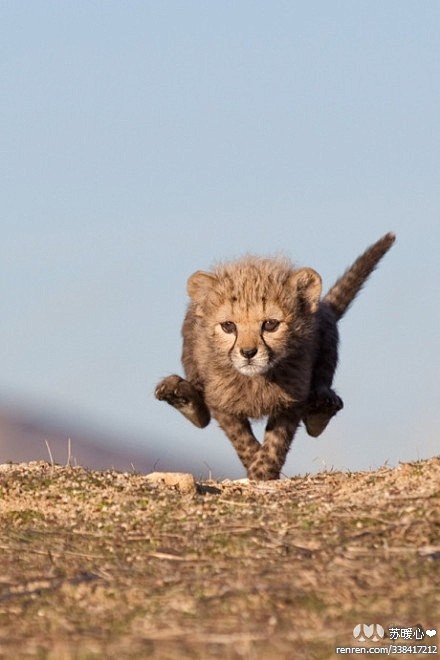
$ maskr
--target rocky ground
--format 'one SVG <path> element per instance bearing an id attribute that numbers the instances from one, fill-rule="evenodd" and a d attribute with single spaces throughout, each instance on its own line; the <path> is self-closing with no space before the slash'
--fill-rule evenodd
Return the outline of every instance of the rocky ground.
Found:
<path id="1" fill-rule="evenodd" d="M 421 627 L 431 633 L 420 641 L 395 639 L 394 644 L 440 646 L 440 458 L 365 473 L 327 473 L 272 482 L 194 482 L 191 476 L 157 475 L 150 478 L 138 474 L 90 471 L 77 467 L 63 467 L 42 463 L 0 465 L 0 658 L 164 658 L 324 659 L 336 657 L 335 647 L 389 645 L 389 630 Z M 357 642 L 352 633 L 358 624 L 382 625 L 386 637 L 378 642 Z"/>

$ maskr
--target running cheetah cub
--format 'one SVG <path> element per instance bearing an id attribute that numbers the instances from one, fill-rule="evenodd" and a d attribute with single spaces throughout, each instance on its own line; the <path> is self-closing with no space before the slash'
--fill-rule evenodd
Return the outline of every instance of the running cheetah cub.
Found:
<path id="1" fill-rule="evenodd" d="M 287 260 L 249 256 L 219 266 L 212 272 L 197 271 L 189 279 L 187 285 L 190 301 L 182 329 L 183 341 L 182 358 L 186 379 L 173 374 L 158 383 L 155 394 L 158 399 L 167 401 L 199 428 L 209 425 L 212 414 L 232 443 L 250 478 L 258 480 L 278 479 L 298 425 L 303 421 L 309 434 L 316 437 L 324 430 L 330 420 L 343 406 L 342 400 L 331 388 L 338 357 L 338 338 L 337 321 L 341 318 L 372 271 L 394 242 L 394 234 L 388 233 L 364 252 L 321 300 L 321 277 L 311 268 L 296 268 Z M 268 418 L 262 444 L 255 437 L 248 419 Z"/>

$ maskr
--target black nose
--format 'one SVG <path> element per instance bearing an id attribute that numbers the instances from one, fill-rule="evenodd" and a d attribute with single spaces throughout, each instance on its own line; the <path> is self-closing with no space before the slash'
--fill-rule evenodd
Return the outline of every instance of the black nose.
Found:
<path id="1" fill-rule="evenodd" d="M 240 349 L 240 354 L 241 352 L 242 356 L 248 359 L 250 359 L 256 355 L 258 350 L 259 349 L 252 347 L 254 348 L 244 348 Z"/>

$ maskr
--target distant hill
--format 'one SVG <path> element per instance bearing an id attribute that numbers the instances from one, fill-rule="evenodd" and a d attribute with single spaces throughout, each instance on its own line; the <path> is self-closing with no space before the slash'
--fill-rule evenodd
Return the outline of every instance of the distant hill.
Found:
<path id="1" fill-rule="evenodd" d="M 120 471 L 135 471 L 141 473 L 147 473 L 153 471 L 158 463 L 162 469 L 185 469 L 183 457 L 177 456 L 174 464 L 170 464 L 168 455 L 166 461 L 162 463 L 157 441 L 151 444 L 146 437 L 142 443 L 146 448 L 144 453 L 139 449 L 140 443 L 139 438 L 121 437 L 111 437 L 107 434 L 93 430 L 84 430 L 65 420 L 55 420 L 23 408 L 0 405 L 0 463 L 12 462 L 16 463 L 43 460 L 64 465 L 70 460 L 71 464 L 98 470 L 110 468 Z M 69 454 L 69 437 L 70 439 L 70 457 Z"/>

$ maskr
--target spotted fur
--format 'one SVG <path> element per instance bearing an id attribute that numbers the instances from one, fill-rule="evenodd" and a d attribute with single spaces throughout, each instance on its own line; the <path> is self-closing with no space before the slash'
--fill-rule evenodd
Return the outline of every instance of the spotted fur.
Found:
<path id="1" fill-rule="evenodd" d="M 394 242 L 394 234 L 387 234 L 360 256 L 321 300 L 321 277 L 312 268 L 297 268 L 288 260 L 246 256 L 235 261 L 218 265 L 212 272 L 197 271 L 188 280 L 189 305 L 183 325 L 183 362 L 186 378 L 175 375 L 166 378 L 156 387 L 156 397 L 171 404 L 198 427 L 204 428 L 213 416 L 231 441 L 250 479 L 278 479 L 298 425 L 303 420 L 309 435 L 318 436 L 344 404 L 331 387 L 338 357 L 338 339 L 337 322 L 346 310 L 378 262 Z M 255 439 L 249 419 L 268 418 L 263 443 Z"/>

